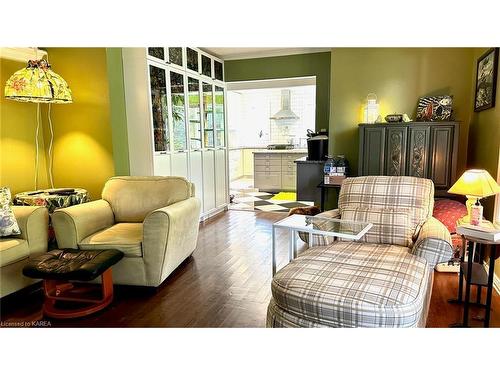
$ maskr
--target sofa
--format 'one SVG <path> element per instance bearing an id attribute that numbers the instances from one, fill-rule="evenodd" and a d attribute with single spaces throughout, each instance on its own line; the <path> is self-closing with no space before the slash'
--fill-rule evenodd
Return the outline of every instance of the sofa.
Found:
<path id="1" fill-rule="evenodd" d="M 433 267 L 438 263 L 450 259 L 453 252 L 450 235 L 445 226 L 433 217 L 434 186 L 431 180 L 412 177 L 365 176 L 345 179 L 340 190 L 338 208 L 321 215 L 350 220 L 370 222 L 374 225 L 360 241 L 333 240 L 329 237 L 313 236 L 311 246 L 274 275 L 271 286 L 272 297 L 268 307 L 267 327 L 425 327 L 433 282 Z"/>
<path id="2" fill-rule="evenodd" d="M 22 234 L 6 237 L 0 237 L 0 298 L 8 295 L 38 281 L 30 278 L 24 277 L 22 271 L 25 264 L 32 258 L 47 251 L 48 245 L 48 212 L 45 207 L 29 206 L 11 206 L 12 210 Z"/>
<path id="3" fill-rule="evenodd" d="M 124 258 L 112 268 L 114 283 L 118 284 L 157 287 L 195 250 L 198 234 L 200 210 L 200 200 L 194 196 L 194 185 L 182 177 L 149 177 L 126 176 L 109 178 L 102 191 L 102 199 L 62 209 L 56 210 L 52 216 L 52 220 L 59 248 L 64 249 L 115 249 L 124 252 Z"/>

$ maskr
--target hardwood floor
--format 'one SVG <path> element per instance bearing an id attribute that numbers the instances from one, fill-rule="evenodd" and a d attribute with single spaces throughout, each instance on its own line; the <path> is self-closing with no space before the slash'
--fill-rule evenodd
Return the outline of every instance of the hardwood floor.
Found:
<path id="1" fill-rule="evenodd" d="M 51 327 L 265 327 L 266 308 L 270 298 L 271 266 L 271 224 L 287 215 L 280 213 L 258 213 L 234 210 L 223 213 L 201 225 L 198 245 L 192 257 L 188 259 L 157 289 L 133 287 L 115 287 L 115 299 L 107 309 L 89 317 L 65 321 L 50 320 Z M 448 304 L 447 299 L 457 296 L 458 278 L 456 274 L 436 273 L 428 321 L 428 327 L 446 327 L 450 324 L 461 320 L 462 306 Z M 0 300 L 0 319 L 5 326 L 20 322 L 31 322 L 43 319 L 41 312 L 42 295 L 40 289 L 32 288 L 31 292 L 23 291 Z M 287 257 L 287 232 L 278 231 L 278 268 L 285 264 Z M 491 327 L 500 327 L 500 297 L 494 292 Z M 472 321 L 473 325 L 481 326 L 481 322 Z M 473 310 L 472 317 L 476 315 L 481 310 Z"/>

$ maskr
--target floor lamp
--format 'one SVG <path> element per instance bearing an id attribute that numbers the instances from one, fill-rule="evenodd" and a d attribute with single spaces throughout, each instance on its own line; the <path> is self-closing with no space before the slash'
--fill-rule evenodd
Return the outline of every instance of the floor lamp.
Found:
<path id="1" fill-rule="evenodd" d="M 51 104 L 72 103 L 72 96 L 71 91 L 67 83 L 62 77 L 51 70 L 51 66 L 46 59 L 28 61 L 27 67 L 17 71 L 7 80 L 5 87 L 5 98 L 17 101 L 37 103 L 36 120 L 37 125 L 35 138 L 36 146 L 35 169 L 35 190 L 38 190 L 39 150 L 39 133 L 41 125 L 41 121 L 40 104 L 48 103 L 48 120 L 51 137 L 49 147 L 49 178 L 51 188 L 54 188 L 53 179 L 52 167 L 53 162 L 52 158 L 54 134 L 51 117 Z"/>

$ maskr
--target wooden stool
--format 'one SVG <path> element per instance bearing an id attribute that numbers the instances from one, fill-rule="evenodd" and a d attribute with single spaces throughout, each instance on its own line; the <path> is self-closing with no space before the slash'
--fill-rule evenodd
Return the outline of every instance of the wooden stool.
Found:
<path id="1" fill-rule="evenodd" d="M 123 253 L 117 250 L 80 250 L 68 249 L 66 250 L 54 250 L 33 259 L 23 268 L 23 275 L 33 278 L 43 279 L 45 299 L 43 307 L 43 314 L 49 317 L 59 319 L 83 317 L 103 309 L 112 302 L 113 296 L 112 272 L 110 267 L 122 259 Z M 68 281 L 89 281 L 94 279 L 101 275 L 101 286 L 85 283 L 75 283 Z M 58 305 L 58 301 L 78 304 L 78 307 L 64 308 Z"/>

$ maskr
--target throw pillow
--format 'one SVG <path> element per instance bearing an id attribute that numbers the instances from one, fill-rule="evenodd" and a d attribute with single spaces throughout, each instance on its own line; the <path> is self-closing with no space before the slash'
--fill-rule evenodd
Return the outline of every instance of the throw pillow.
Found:
<path id="1" fill-rule="evenodd" d="M 11 196 L 10 189 L 6 187 L 1 187 L 0 190 L 0 237 L 4 237 L 12 235 L 17 235 L 21 233 L 19 227 L 12 210 L 10 204 Z"/>
<path id="2" fill-rule="evenodd" d="M 342 211 L 342 220 L 358 221 L 372 223 L 372 228 L 358 241 L 363 242 L 386 244 L 390 244 L 408 247 L 412 246 L 412 236 L 414 232 L 412 225 L 410 209 L 398 208 L 378 208 L 357 206 L 353 207 L 347 206 Z"/>

